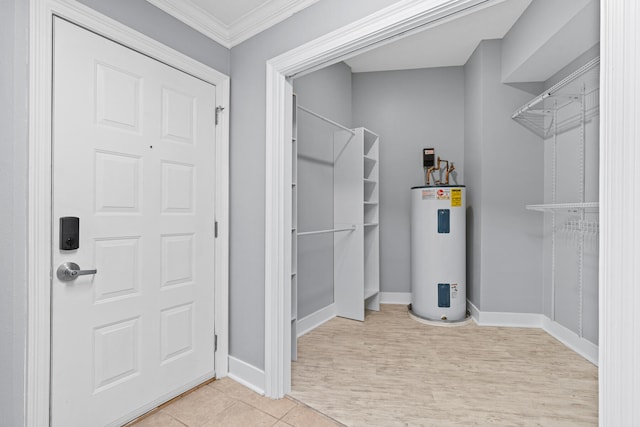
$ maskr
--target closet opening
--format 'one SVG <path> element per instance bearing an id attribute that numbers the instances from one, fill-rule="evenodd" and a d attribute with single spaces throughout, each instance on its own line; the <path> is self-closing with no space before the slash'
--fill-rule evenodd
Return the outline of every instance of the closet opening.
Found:
<path id="1" fill-rule="evenodd" d="M 565 8 L 539 0 L 494 2 L 413 35 L 292 79 L 292 170 L 291 311 L 292 395 L 347 424 L 354 421 L 341 407 L 372 417 L 384 417 L 386 392 L 396 391 L 390 383 L 404 378 L 431 398 L 406 396 L 397 403 L 407 413 L 447 402 L 468 403 L 467 388 L 452 388 L 462 400 L 437 389 L 450 387 L 439 373 L 443 370 L 461 383 L 470 381 L 479 409 L 493 370 L 511 365 L 514 385 L 523 360 L 536 368 L 528 375 L 549 377 L 553 363 L 568 362 L 567 369 L 576 368 L 583 385 L 564 392 L 580 399 L 575 422 L 597 422 L 597 356 L 598 352 L 599 2 L 575 2 Z M 408 318 L 407 306 L 412 300 L 410 187 L 424 186 L 423 151 L 430 148 L 456 166 L 451 183 L 466 186 L 466 305 L 475 323 L 455 330 L 419 324 Z M 496 409 L 507 422 L 511 411 L 530 418 L 525 402 L 541 393 L 534 388 L 523 391 L 521 407 Z M 340 365 L 340 361 L 354 355 L 361 365 Z M 473 380 L 471 365 L 488 369 Z M 378 394 L 381 402 L 377 410 L 370 409 Z M 557 415 L 552 410 L 541 415 L 551 420 Z M 552 14 L 559 19 L 554 24 L 543 18 Z M 417 353 L 404 343 L 413 339 Z M 542 389 L 557 382 L 536 384 Z M 426 414 L 415 412 L 415 420 Z"/>

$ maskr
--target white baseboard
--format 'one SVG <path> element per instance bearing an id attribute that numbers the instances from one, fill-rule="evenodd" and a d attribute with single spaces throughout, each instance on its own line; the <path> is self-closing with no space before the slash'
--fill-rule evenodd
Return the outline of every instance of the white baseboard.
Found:
<path id="1" fill-rule="evenodd" d="M 543 315 L 535 313 L 521 313 L 499 312 L 487 312 L 478 310 L 476 306 L 468 300 L 467 303 L 472 316 L 476 323 L 481 326 L 519 327 L 530 328 L 543 328 Z"/>
<path id="2" fill-rule="evenodd" d="M 297 337 L 300 337 L 335 317 L 336 317 L 337 310 L 335 304 L 333 303 L 328 306 L 313 313 L 297 321 Z"/>
<path id="3" fill-rule="evenodd" d="M 380 292 L 380 304 L 390 304 L 407 305 L 411 303 L 411 292 Z"/>
<path id="4" fill-rule="evenodd" d="M 228 377 L 262 395 L 266 394 L 265 393 L 264 389 L 265 385 L 265 371 L 229 355 L 229 362 L 228 366 L 229 368 Z"/>
<path id="5" fill-rule="evenodd" d="M 569 329 L 554 321 L 553 321 L 544 315 L 543 328 L 546 332 L 571 349 L 598 367 L 598 357 L 599 351 L 598 346 L 587 340 L 581 337 Z"/>
<path id="6" fill-rule="evenodd" d="M 475 323 L 479 325 L 480 312 L 477 308 L 471 301 L 467 300 L 467 309 L 470 313 L 472 318 L 475 322 Z"/>
<path id="7" fill-rule="evenodd" d="M 554 321 L 542 314 L 530 313 L 486 312 L 481 311 L 471 302 L 467 301 L 468 307 L 472 317 L 476 323 L 480 326 L 516 327 L 535 328 L 540 328 L 596 366 L 598 365 L 598 346 L 579 336 L 574 332 Z"/>

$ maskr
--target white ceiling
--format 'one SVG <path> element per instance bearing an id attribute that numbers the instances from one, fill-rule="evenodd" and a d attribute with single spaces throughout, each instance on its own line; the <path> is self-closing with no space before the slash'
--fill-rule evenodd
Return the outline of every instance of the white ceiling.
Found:
<path id="1" fill-rule="evenodd" d="M 362 72 L 396 70 L 464 65 L 478 45 L 483 40 L 503 38 L 524 11 L 528 7 L 532 0 L 508 0 L 493 6 L 487 7 L 461 17 L 447 20 L 416 34 L 367 52 L 345 61 L 351 68 L 353 72 Z"/>
<path id="2" fill-rule="evenodd" d="M 226 1 L 204 0 L 191 0 L 191 2 L 200 7 L 211 15 L 215 17 L 225 25 L 230 27 L 244 16 L 253 12 L 268 3 L 273 3 L 273 1 L 257 0 L 240 0 Z"/>

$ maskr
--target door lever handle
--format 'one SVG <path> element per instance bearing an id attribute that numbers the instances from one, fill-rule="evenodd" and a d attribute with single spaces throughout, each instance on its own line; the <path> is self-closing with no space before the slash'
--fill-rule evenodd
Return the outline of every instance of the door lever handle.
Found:
<path id="1" fill-rule="evenodd" d="M 97 269 L 85 270 L 81 270 L 79 265 L 75 263 L 71 262 L 65 262 L 58 267 L 57 272 L 57 278 L 62 281 L 71 281 L 75 280 L 78 276 L 87 275 L 92 275 L 97 274 Z"/>

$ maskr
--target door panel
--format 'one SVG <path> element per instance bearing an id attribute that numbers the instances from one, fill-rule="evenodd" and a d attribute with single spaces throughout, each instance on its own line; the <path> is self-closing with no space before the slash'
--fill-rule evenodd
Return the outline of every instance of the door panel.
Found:
<path id="1" fill-rule="evenodd" d="M 97 268 L 97 274 L 80 276 L 71 281 L 52 280 L 52 425 L 67 426 L 106 425 L 137 415 L 141 408 L 184 391 L 185 386 L 214 376 L 214 340 L 215 102 L 214 86 L 58 18 L 54 26 L 53 192 L 53 272 L 64 262 L 74 262 L 84 269 Z M 79 249 L 70 251 L 59 250 L 59 218 L 65 216 L 80 217 Z"/>

